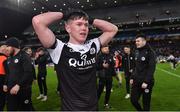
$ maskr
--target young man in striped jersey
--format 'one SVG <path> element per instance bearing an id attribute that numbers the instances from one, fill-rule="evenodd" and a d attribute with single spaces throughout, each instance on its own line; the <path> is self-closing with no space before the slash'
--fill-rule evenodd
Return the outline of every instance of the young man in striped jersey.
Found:
<path id="1" fill-rule="evenodd" d="M 88 16 L 85 12 L 81 11 L 72 11 L 66 15 L 65 13 L 59 12 L 49 12 L 38 15 L 33 18 L 32 23 L 33 21 L 33 26 L 38 37 L 44 47 L 47 48 L 49 52 L 54 63 L 57 64 L 57 74 L 60 75 L 60 83 L 62 102 L 62 110 L 97 110 L 98 106 L 97 90 L 96 85 L 96 56 L 99 51 L 101 46 L 107 45 L 117 32 L 118 28 L 114 25 L 106 21 L 98 19 L 92 19 L 90 22 Z M 65 28 L 69 35 L 69 40 L 67 43 L 63 43 L 61 40 L 57 39 L 55 35 L 48 27 L 51 23 L 61 19 L 64 18 L 65 22 Z M 97 38 L 92 39 L 87 41 L 87 38 L 89 30 L 89 23 L 98 28 L 102 31 L 102 35 Z"/>

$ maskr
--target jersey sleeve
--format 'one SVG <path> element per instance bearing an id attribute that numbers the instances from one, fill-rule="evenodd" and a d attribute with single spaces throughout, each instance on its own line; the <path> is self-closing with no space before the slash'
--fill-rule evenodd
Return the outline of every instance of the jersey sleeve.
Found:
<path id="1" fill-rule="evenodd" d="M 96 38 L 92 39 L 92 42 L 94 42 L 97 48 L 97 54 L 100 50 L 100 46 L 101 47 L 99 38 Z"/>
<path id="2" fill-rule="evenodd" d="M 54 49 L 47 49 L 53 62 L 53 63 L 58 64 L 61 54 L 64 44 L 63 42 L 58 39 L 57 38 L 57 42 L 56 45 Z"/>

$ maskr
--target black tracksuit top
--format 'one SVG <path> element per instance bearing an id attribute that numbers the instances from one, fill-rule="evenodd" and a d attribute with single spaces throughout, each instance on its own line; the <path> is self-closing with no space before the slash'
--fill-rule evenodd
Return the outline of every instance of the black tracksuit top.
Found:
<path id="1" fill-rule="evenodd" d="M 7 85 L 9 90 L 14 86 L 17 84 L 21 86 L 20 87 L 21 89 L 31 87 L 32 82 L 33 80 L 32 69 L 31 60 L 27 53 L 26 53 L 22 51 L 19 52 L 19 53 L 14 56 L 11 56 L 7 59 L 6 64 L 7 69 L 6 67 L 7 72 L 5 84 Z"/>
<path id="2" fill-rule="evenodd" d="M 135 53 L 135 59 L 136 65 L 134 75 L 132 75 L 132 78 L 137 81 L 143 83 L 141 82 L 150 83 L 154 80 L 154 76 L 153 76 L 155 71 L 156 65 L 156 58 L 155 53 L 150 46 L 146 44 L 144 47 L 140 48 L 137 49 Z"/>
<path id="3" fill-rule="evenodd" d="M 104 78 L 109 78 L 115 75 L 114 65 L 115 65 L 113 58 L 114 57 L 110 54 L 105 54 L 101 53 L 101 55 L 100 53 L 97 59 L 97 68 L 99 77 Z M 104 61 L 109 64 L 109 68 L 104 68 L 103 65 Z"/>
<path id="4" fill-rule="evenodd" d="M 46 63 L 47 65 L 47 56 L 48 55 L 44 54 L 40 56 L 36 59 L 36 64 L 38 64 L 38 75 L 42 77 L 46 76 L 47 74 Z"/>
<path id="5" fill-rule="evenodd" d="M 122 59 L 122 66 L 125 73 L 129 73 L 130 70 L 133 70 L 134 72 L 135 64 L 135 58 L 134 54 L 130 53 L 128 56 L 128 54 L 124 54 L 123 58 Z"/>

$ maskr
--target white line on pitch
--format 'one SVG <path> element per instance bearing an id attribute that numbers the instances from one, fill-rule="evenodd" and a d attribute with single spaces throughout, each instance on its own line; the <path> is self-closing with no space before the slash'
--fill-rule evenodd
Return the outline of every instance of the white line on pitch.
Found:
<path id="1" fill-rule="evenodd" d="M 167 71 L 158 67 L 157 68 L 157 69 L 169 74 L 176 77 L 180 78 L 180 75 L 178 75 L 174 73 Z"/>

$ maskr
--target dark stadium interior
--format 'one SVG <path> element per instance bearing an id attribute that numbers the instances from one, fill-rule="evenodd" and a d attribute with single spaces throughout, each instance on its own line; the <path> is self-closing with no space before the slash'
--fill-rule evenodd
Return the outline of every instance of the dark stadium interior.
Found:
<path id="1" fill-rule="evenodd" d="M 112 42 L 112 45 L 117 45 L 118 47 L 119 43 L 124 44 L 133 44 L 134 39 L 133 39 L 138 32 L 142 32 L 146 34 L 149 40 L 156 43 L 161 40 L 166 41 L 166 39 L 170 46 L 174 43 L 176 43 L 178 47 L 180 38 L 179 36 L 180 26 L 180 0 L 0 0 L 0 37 L 1 42 L 7 39 L 6 38 L 14 36 L 22 40 L 22 44 L 25 46 L 31 46 L 34 48 L 41 46 L 32 28 L 31 24 L 31 20 L 34 15 L 45 12 L 50 11 L 58 11 L 67 10 L 73 8 L 77 9 L 81 9 L 87 12 L 91 16 L 95 18 L 99 18 L 104 19 L 110 21 L 118 26 L 119 31 L 115 38 Z M 57 37 L 63 40 L 67 41 L 67 36 L 64 30 L 63 25 L 63 21 L 58 21 L 58 22 L 50 26 L 53 30 Z M 97 36 L 101 34 L 99 30 L 91 26 L 90 31 L 90 37 L 92 38 Z"/>

